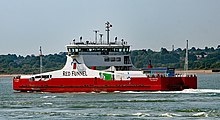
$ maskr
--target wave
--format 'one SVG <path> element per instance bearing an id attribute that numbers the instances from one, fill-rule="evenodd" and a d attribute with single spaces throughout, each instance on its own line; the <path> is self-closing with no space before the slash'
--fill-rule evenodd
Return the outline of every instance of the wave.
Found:
<path id="1" fill-rule="evenodd" d="M 137 118 L 142 117 L 150 117 L 151 115 L 147 113 L 134 113 L 132 114 L 133 113 L 129 114 L 124 113 L 126 114 L 122 113 L 120 114 L 118 113 L 110 113 L 106 114 L 98 114 L 98 116 L 108 116 L 119 117 L 123 117 L 121 118 L 125 117 L 129 118 L 130 117 L 134 118 L 132 117 L 139 117 Z"/>
<path id="2" fill-rule="evenodd" d="M 220 93 L 220 89 L 185 89 L 181 91 L 120 91 L 108 92 L 104 91 L 100 92 L 89 92 L 91 93 L 83 92 L 72 92 L 68 94 L 106 94 L 110 93 L 119 94 L 140 94 L 153 93 L 164 94 L 169 93 L 167 94 L 172 93 L 179 93 L 177 94 L 182 93 L 182 94 L 187 93 Z M 58 96 L 56 96 L 43 96 L 40 98 L 54 98 Z M 67 94 L 69 93 L 65 93 L 63 94 Z"/>
<path id="3" fill-rule="evenodd" d="M 54 104 L 49 102 L 47 103 L 43 103 L 43 105 L 52 105 Z"/>
<path id="4" fill-rule="evenodd" d="M 44 99 L 51 98 L 56 98 L 56 96 L 41 96 L 43 97 L 39 97 Z"/>
<path id="5" fill-rule="evenodd" d="M 162 114 L 159 116 L 164 117 L 180 117 L 181 115 L 173 113 L 164 113 L 166 114 Z"/>
<path id="6" fill-rule="evenodd" d="M 158 93 L 220 93 L 220 89 L 185 89 L 182 91 L 164 91 Z"/>
<path id="7" fill-rule="evenodd" d="M 123 92 L 119 92 L 122 93 L 129 94 L 133 94 L 140 93 L 138 94 L 142 93 L 146 93 L 147 92 L 134 91 L 125 91 Z"/>
<path id="8" fill-rule="evenodd" d="M 177 118 L 188 118 L 186 117 L 195 118 L 200 118 L 198 117 L 205 118 L 216 117 L 220 116 L 218 114 L 214 114 L 210 115 L 209 114 L 205 112 L 201 112 L 190 114 L 185 114 L 169 113 L 144 113 L 138 112 L 140 113 L 129 113 L 131 114 L 123 113 L 116 113 L 100 114 L 91 114 L 86 116 L 106 116 L 119 117 L 124 118 L 122 117 L 131 118 L 151 118 L 149 119 L 154 118 L 160 118 L 161 120 L 161 117 L 168 118 L 172 118 L 170 117 Z"/>
<path id="9" fill-rule="evenodd" d="M 198 117 L 208 117 L 208 114 L 205 112 L 198 112 L 200 113 L 196 113 L 191 116 Z"/>
<path id="10" fill-rule="evenodd" d="M 182 91 L 148 91 L 142 92 L 132 91 L 120 92 L 118 93 L 132 94 L 136 94 L 151 93 L 157 93 L 161 94 L 166 93 L 183 93 L 181 94 L 188 93 L 220 93 L 220 89 L 185 89 Z"/>

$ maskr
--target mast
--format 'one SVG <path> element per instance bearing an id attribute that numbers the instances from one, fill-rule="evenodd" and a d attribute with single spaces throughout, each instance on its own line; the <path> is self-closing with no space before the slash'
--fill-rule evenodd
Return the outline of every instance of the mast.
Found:
<path id="1" fill-rule="evenodd" d="M 97 43 L 97 33 L 100 31 L 98 30 L 94 30 L 95 34 L 95 43 Z"/>
<path id="2" fill-rule="evenodd" d="M 43 68 L 42 63 L 42 58 L 43 56 L 41 46 L 40 47 L 40 56 L 39 54 L 40 58 L 40 75 L 42 72 L 42 66 Z"/>
<path id="3" fill-rule="evenodd" d="M 186 40 L 187 44 L 186 45 L 186 53 L 185 62 L 184 69 L 187 74 L 188 68 L 188 40 Z"/>
<path id="4" fill-rule="evenodd" d="M 112 26 L 108 21 L 104 24 L 106 24 L 107 38 L 107 44 L 109 44 L 109 35 L 110 27 L 112 27 Z"/>
<path id="5" fill-rule="evenodd" d="M 102 44 L 103 43 L 102 40 L 103 34 L 102 33 L 98 34 L 100 35 L 100 43 Z"/>

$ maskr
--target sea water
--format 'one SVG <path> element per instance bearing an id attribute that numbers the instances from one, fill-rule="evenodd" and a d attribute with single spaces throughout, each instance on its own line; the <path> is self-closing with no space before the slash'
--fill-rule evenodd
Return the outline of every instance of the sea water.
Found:
<path id="1" fill-rule="evenodd" d="M 110 120 L 139 119 L 200 119 L 220 119 L 220 74 L 198 74 L 198 89 L 192 90 L 193 89 L 188 89 L 181 91 L 167 91 L 145 92 L 133 92 L 133 91 L 109 93 L 105 92 L 99 93 L 18 93 L 12 90 L 12 78 L 8 77 L 0 78 L 0 120 L 27 119 L 43 120 L 45 119 L 60 120 L 65 119 L 90 120 L 92 119 L 97 120 L 101 120 L 105 119 Z"/>

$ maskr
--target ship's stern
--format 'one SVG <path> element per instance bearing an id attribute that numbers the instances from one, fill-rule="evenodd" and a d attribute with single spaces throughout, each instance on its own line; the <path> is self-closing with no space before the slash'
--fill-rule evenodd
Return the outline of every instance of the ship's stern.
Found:
<path id="1" fill-rule="evenodd" d="M 182 81 L 183 81 L 185 87 L 189 89 L 197 89 L 197 77 L 194 75 L 190 75 L 192 76 L 182 77 Z"/>

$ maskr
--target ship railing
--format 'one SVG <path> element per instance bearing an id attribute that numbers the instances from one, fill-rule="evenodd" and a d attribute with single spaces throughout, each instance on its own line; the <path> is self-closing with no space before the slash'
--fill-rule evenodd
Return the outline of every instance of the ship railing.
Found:
<path id="1" fill-rule="evenodd" d="M 103 54 L 102 52 L 81 52 L 77 54 L 72 53 L 72 54 L 76 55 L 80 55 L 78 54 L 83 55 L 105 55 L 107 54 Z M 109 52 L 107 55 L 125 55 L 129 54 L 129 52 Z"/>
<path id="2" fill-rule="evenodd" d="M 20 79 L 21 77 L 21 75 L 18 75 L 13 78 L 15 79 Z"/>
<path id="3" fill-rule="evenodd" d="M 104 42 L 94 42 L 90 41 L 87 41 L 83 42 L 74 42 L 69 44 L 76 45 L 128 45 L 127 42 L 124 41 L 122 42 L 117 41 L 108 43 Z"/>
<path id="4" fill-rule="evenodd" d="M 197 75 L 195 74 L 188 74 L 182 73 L 184 74 L 179 73 L 174 75 L 176 76 L 174 77 L 197 77 Z"/>
<path id="5" fill-rule="evenodd" d="M 150 78 L 159 77 L 169 77 L 169 74 L 167 72 L 166 74 L 164 73 L 162 74 L 146 74 L 146 76 Z"/>
<path id="6" fill-rule="evenodd" d="M 147 73 L 146 76 L 149 77 L 197 77 L 197 75 L 195 74 L 176 74 L 172 76 L 169 75 L 169 73 Z"/>
<path id="7" fill-rule="evenodd" d="M 42 81 L 40 80 L 45 81 L 50 80 L 52 77 L 52 75 L 39 75 L 37 76 L 36 76 L 29 78 L 29 80 L 34 81 Z"/>

